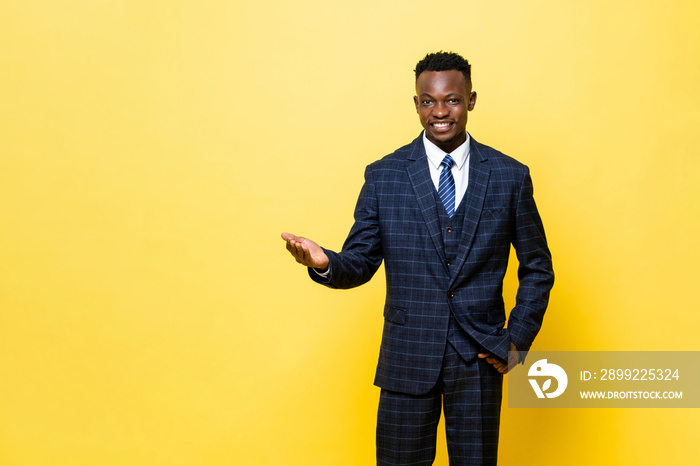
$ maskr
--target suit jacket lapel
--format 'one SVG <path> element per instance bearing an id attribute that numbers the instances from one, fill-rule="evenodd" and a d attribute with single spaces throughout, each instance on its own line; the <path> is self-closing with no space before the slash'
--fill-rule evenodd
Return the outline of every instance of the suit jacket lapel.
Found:
<path id="1" fill-rule="evenodd" d="M 488 184 L 490 174 L 490 170 L 485 162 L 488 160 L 485 154 L 480 151 L 477 144 L 472 137 L 470 143 L 469 172 L 469 180 L 467 190 L 462 201 L 465 205 L 466 210 L 462 230 L 455 266 L 450 285 L 450 287 L 463 267 L 474 240 L 476 230 L 480 219 Z"/>
<path id="2" fill-rule="evenodd" d="M 408 174 L 417 199 L 418 205 L 421 211 L 433 242 L 442 263 L 446 263 L 443 240 L 440 232 L 438 207 L 435 202 L 435 197 L 434 195 L 435 187 L 429 172 L 427 157 L 423 143 L 421 134 L 414 142 L 408 157 L 409 162 L 407 169 Z"/>

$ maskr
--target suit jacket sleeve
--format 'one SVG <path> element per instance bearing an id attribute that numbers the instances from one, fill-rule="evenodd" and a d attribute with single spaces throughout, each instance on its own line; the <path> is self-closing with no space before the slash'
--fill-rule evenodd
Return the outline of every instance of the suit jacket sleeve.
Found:
<path id="1" fill-rule="evenodd" d="M 553 286 L 554 278 L 551 255 L 547 245 L 544 230 L 533 196 L 533 185 L 528 170 L 521 185 L 516 207 L 514 230 L 512 243 L 516 252 L 519 263 L 518 275 L 519 279 L 519 285 L 516 298 L 516 305 L 511 312 L 508 323 L 510 338 L 524 357 L 540 328 L 548 302 L 550 290 Z"/>
<path id="2" fill-rule="evenodd" d="M 354 214 L 355 221 L 340 253 L 323 248 L 329 259 L 329 273 L 324 278 L 309 268 L 309 275 L 315 281 L 331 288 L 344 289 L 355 287 L 363 284 L 369 281 L 380 266 L 383 257 L 382 253 L 379 229 L 378 208 L 374 182 L 372 178 L 371 165 L 365 170 L 365 182 L 358 199 Z"/>

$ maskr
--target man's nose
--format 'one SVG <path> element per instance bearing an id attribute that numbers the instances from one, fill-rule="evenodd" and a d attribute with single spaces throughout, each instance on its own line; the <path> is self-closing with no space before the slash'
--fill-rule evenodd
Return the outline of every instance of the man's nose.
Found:
<path id="1" fill-rule="evenodd" d="M 443 103 L 439 103 L 438 101 L 435 106 L 433 112 L 433 113 L 436 117 L 441 118 L 446 116 L 449 115 L 449 108 Z"/>

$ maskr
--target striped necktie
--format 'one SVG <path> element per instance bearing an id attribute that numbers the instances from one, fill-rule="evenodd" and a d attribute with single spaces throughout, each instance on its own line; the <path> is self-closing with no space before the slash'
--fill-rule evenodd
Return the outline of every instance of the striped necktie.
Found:
<path id="1" fill-rule="evenodd" d="M 454 215 L 455 209 L 455 182 L 451 172 L 451 168 L 454 163 L 454 161 L 448 153 L 441 163 L 442 169 L 439 180 L 438 194 L 450 218 Z"/>

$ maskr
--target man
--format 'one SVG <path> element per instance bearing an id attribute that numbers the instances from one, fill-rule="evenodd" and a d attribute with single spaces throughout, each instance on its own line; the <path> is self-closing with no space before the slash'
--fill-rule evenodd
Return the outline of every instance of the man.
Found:
<path id="1" fill-rule="evenodd" d="M 385 321 L 375 382 L 381 389 L 377 428 L 377 461 L 383 465 L 430 465 L 434 461 L 437 429 L 441 410 L 444 406 L 449 458 L 452 465 L 496 465 L 503 374 L 529 349 L 540 328 L 554 278 L 550 254 L 534 199 L 528 168 L 508 156 L 475 141 L 466 131 L 468 113 L 475 107 L 476 93 L 472 91 L 470 64 L 458 54 L 441 52 L 428 55 L 415 66 L 416 94 L 414 101 L 424 132 L 411 143 L 367 167 L 364 184 L 357 203 L 354 224 L 340 253 L 330 251 L 303 237 L 282 233 L 288 250 L 298 262 L 308 267 L 312 279 L 331 288 L 350 288 L 368 282 L 384 259 L 386 272 L 387 293 L 384 311 Z M 519 259 L 517 303 L 506 325 L 502 289 L 511 243 Z"/>

